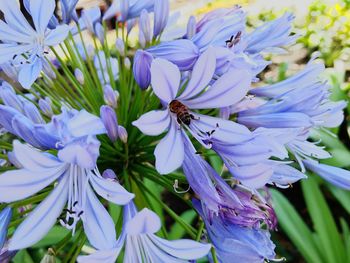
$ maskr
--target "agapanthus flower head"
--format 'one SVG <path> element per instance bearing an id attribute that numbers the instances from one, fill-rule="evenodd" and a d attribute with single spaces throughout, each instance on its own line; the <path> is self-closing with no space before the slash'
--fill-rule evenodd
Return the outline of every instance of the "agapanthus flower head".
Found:
<path id="1" fill-rule="evenodd" d="M 155 233 L 159 231 L 161 227 L 161 221 L 157 214 L 146 208 L 138 212 L 133 202 L 131 202 L 124 207 L 123 226 L 123 230 L 115 246 L 108 250 L 101 250 L 88 256 L 81 256 L 78 258 L 78 262 L 86 263 L 115 262 L 123 246 L 125 246 L 125 250 L 123 262 L 131 263 L 136 262 L 191 262 L 207 255 L 211 247 L 211 244 L 205 244 L 186 239 L 169 241 L 159 237 Z"/>
<path id="2" fill-rule="evenodd" d="M 248 72 L 239 70 L 230 72 L 221 77 L 207 89 L 215 70 L 216 60 L 212 49 L 208 49 L 198 60 L 192 72 L 191 78 L 183 91 L 179 95 L 181 76 L 179 69 L 172 63 L 163 59 L 155 59 L 151 65 L 152 87 L 154 92 L 161 101 L 165 109 L 152 111 L 145 114 L 132 124 L 136 126 L 144 133 L 148 135 L 158 135 L 168 129 L 168 132 L 166 136 L 157 146 L 155 150 L 156 160 L 156 168 L 161 173 L 170 173 L 182 164 L 184 157 L 183 138 L 182 140 L 183 132 L 187 129 L 204 147 L 211 148 L 213 140 L 225 140 L 232 137 L 233 143 L 241 142 L 250 138 L 250 134 L 249 130 L 234 123 L 224 120 L 195 113 L 193 109 L 204 109 L 217 108 L 237 102 L 244 96 L 249 88 L 250 82 L 250 76 Z M 231 76 L 236 76 L 233 80 Z"/>
<path id="3" fill-rule="evenodd" d="M 0 10 L 4 13 L 5 21 L 1 21 L 0 26 L 0 38 L 1 42 L 0 64 L 10 61 L 16 65 L 19 69 L 18 80 L 24 88 L 30 88 L 33 83 L 37 78 L 43 68 L 43 65 L 46 61 L 45 55 L 48 51 L 48 47 L 56 45 L 63 41 L 67 37 L 69 30 L 68 25 L 60 25 L 52 30 L 48 29 L 48 25 L 49 21 L 53 15 L 55 7 L 55 0 L 29 0 L 29 9 L 35 28 L 32 27 L 21 12 L 19 7 L 15 1 L 1 1 L 0 6 Z"/>

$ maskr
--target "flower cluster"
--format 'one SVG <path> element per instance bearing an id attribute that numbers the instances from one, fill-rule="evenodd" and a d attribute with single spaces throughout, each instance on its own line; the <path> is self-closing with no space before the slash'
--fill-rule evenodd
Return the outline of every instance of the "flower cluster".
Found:
<path id="1" fill-rule="evenodd" d="M 325 68 L 313 59 L 298 73 L 283 81 L 267 86 L 259 85 L 259 74 L 271 63 L 263 55 L 285 52 L 285 47 L 294 43 L 298 36 L 292 33 L 293 14 L 288 13 L 249 32 L 245 30 L 246 14 L 240 6 L 212 11 L 198 21 L 192 16 L 181 34 L 171 33 L 175 20 L 170 12 L 168 0 L 116 0 L 104 14 L 97 8 L 82 10 L 80 17 L 75 9 L 78 0 L 61 0 L 57 14 L 54 0 L 28 0 L 23 2 L 27 13 L 22 14 L 16 1 L 0 1 L 0 8 L 5 18 L 0 23 L 0 66 L 7 79 L 0 82 L 0 125 L 1 129 L 0 146 L 5 150 L 1 155 L 0 200 L 0 261 L 9 260 L 19 250 L 33 246 L 44 237 L 55 224 L 72 232 L 53 249 L 58 256 L 61 248 L 71 244 L 78 262 L 115 262 L 119 256 L 126 262 L 191 262 L 206 256 L 213 262 L 259 262 L 279 260 L 269 233 L 276 229 L 277 221 L 272 202 L 268 196 L 268 185 L 284 188 L 301 179 L 307 178 L 306 172 L 311 171 L 339 187 L 350 189 L 349 171 L 319 163 L 320 159 L 330 158 L 330 154 L 318 143 L 310 139 L 311 130 L 337 127 L 343 120 L 344 101 L 334 102 L 330 100 L 330 86 L 319 78 Z M 178 186 L 179 180 L 190 185 L 189 191 L 194 193 L 191 205 L 202 219 L 202 226 L 198 231 L 186 222 L 161 200 L 157 192 L 161 187 L 184 199 Z M 150 210 L 167 213 L 186 230 L 187 239 L 167 240 L 164 217 Z M 84 244 L 90 247 L 88 255 L 78 255 Z M 110 29 L 116 35 L 115 46 L 110 45 Z M 133 42 L 129 35 L 137 29 L 139 38 Z M 212 166 L 214 157 L 222 172 Z M 124 207 L 115 213 L 115 205 Z M 118 22 L 111 28 L 111 18 Z"/>

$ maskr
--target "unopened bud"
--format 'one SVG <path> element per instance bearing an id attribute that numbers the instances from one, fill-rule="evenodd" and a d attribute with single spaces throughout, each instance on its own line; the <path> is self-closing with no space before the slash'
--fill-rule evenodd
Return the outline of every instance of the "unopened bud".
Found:
<path id="1" fill-rule="evenodd" d="M 107 134 L 111 141 L 115 142 L 118 138 L 118 126 L 117 117 L 114 109 L 109 106 L 105 106 L 105 105 L 100 108 L 100 114 L 102 121 L 103 122 L 107 132 Z"/>
<path id="2" fill-rule="evenodd" d="M 43 113 L 44 114 L 49 117 L 52 117 L 53 113 L 52 106 L 52 102 L 50 98 L 48 97 L 44 98 L 46 99 L 40 99 L 38 103 L 40 108 L 40 109 Z"/>
<path id="3" fill-rule="evenodd" d="M 13 108 L 19 111 L 19 112 L 23 112 L 23 105 L 21 101 L 16 94 L 14 90 L 7 82 L 3 82 L 1 86 L 0 87 L 0 97 L 3 102 L 5 105 Z"/>
<path id="4" fill-rule="evenodd" d="M 81 85 L 84 85 L 85 79 L 84 80 L 84 75 L 82 71 L 80 69 L 76 68 L 74 71 L 74 74 L 76 78 Z"/>
<path id="5" fill-rule="evenodd" d="M 142 90 L 147 89 L 150 84 L 151 80 L 151 71 L 150 73 L 151 64 L 153 60 L 153 56 L 149 53 L 147 51 L 139 50 L 135 53 L 133 68 L 133 71 L 134 77 L 137 83 L 140 87 Z"/>
<path id="6" fill-rule="evenodd" d="M 100 24 L 99 22 L 95 24 L 94 29 L 96 35 L 102 45 L 104 44 L 104 40 L 105 36 L 103 35 L 105 35 L 103 25 L 102 27 L 101 22 Z"/>
<path id="7" fill-rule="evenodd" d="M 104 100 L 106 104 L 114 108 L 117 108 L 117 103 L 119 96 L 119 92 L 115 90 L 109 85 L 107 83 L 104 88 Z"/>
<path id="8" fill-rule="evenodd" d="M 117 38 L 116 43 L 116 48 L 118 52 L 121 56 L 124 56 L 125 54 L 125 45 L 123 40 L 119 38 Z"/>
<path id="9" fill-rule="evenodd" d="M 140 31 L 142 31 L 144 38 L 144 40 L 147 42 L 145 43 L 150 43 L 152 38 L 152 35 L 150 22 L 150 18 L 148 13 L 147 10 L 143 9 L 141 12 L 139 22 Z"/>
<path id="10" fill-rule="evenodd" d="M 119 125 L 118 128 L 118 135 L 120 139 L 123 143 L 127 143 L 128 138 L 128 134 L 126 129 L 123 126 Z"/>
<path id="11" fill-rule="evenodd" d="M 40 262 L 41 263 L 54 263 L 56 262 L 55 253 L 52 248 L 49 248 L 47 254 L 44 256 Z"/>
<path id="12" fill-rule="evenodd" d="M 113 170 L 109 169 L 107 169 L 103 172 L 102 176 L 103 178 L 108 179 L 116 180 L 117 178 L 117 177 Z"/>
<path id="13" fill-rule="evenodd" d="M 131 66 L 131 62 L 129 58 L 127 56 L 124 61 L 124 64 L 125 68 L 129 70 Z"/>
<path id="14" fill-rule="evenodd" d="M 194 16 L 191 16 L 188 21 L 187 26 L 187 39 L 191 39 L 196 33 L 196 21 Z"/>
<path id="15" fill-rule="evenodd" d="M 23 109 L 26 116 L 35 123 L 37 124 L 41 124 L 45 123 L 38 109 L 32 102 L 28 101 L 23 101 Z"/>

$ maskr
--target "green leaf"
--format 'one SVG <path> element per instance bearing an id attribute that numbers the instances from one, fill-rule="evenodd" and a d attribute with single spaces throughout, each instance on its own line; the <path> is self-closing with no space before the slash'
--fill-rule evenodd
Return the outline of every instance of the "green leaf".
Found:
<path id="1" fill-rule="evenodd" d="M 174 239 L 178 239 L 183 237 L 186 233 L 185 229 L 177 222 L 175 222 L 171 228 L 169 234 L 169 239 L 173 240 Z M 191 225 L 194 220 L 195 219 L 197 214 L 196 213 L 194 210 L 189 210 L 182 213 L 180 217 L 187 223 L 190 225 Z"/>
<path id="2" fill-rule="evenodd" d="M 328 188 L 329 188 L 333 195 L 339 202 L 348 213 L 350 214 L 350 192 L 346 190 L 336 187 L 330 184 L 327 184 Z"/>
<path id="3" fill-rule="evenodd" d="M 20 251 L 19 251 L 13 259 L 13 263 L 34 263 L 34 262 L 27 250 L 22 250 Z"/>
<path id="4" fill-rule="evenodd" d="M 306 260 L 308 262 L 312 263 L 316 262 L 320 263 L 323 262 L 320 254 L 315 243 L 312 233 L 308 227 L 292 205 L 281 193 L 276 190 L 272 189 L 271 191 L 273 199 L 274 206 L 280 225 L 284 231 L 295 245 Z"/>
<path id="5" fill-rule="evenodd" d="M 312 220 L 316 232 L 318 236 L 318 241 L 321 248 L 322 258 L 326 260 L 327 263 L 345 262 L 346 257 L 345 254 L 345 248 L 333 217 L 324 197 L 316 181 L 313 177 L 309 177 L 309 179 L 301 182 L 302 189 L 308 210 Z"/>

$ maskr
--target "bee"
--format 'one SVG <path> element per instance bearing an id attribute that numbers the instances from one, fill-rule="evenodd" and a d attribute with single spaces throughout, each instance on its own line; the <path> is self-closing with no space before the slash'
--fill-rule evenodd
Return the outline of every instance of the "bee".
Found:
<path id="1" fill-rule="evenodd" d="M 191 114 L 190 113 L 188 107 L 183 104 L 179 101 L 178 100 L 174 100 L 170 102 L 169 107 L 170 112 L 175 113 L 177 116 L 177 121 L 179 124 L 183 124 L 187 125 L 187 126 L 191 124 L 191 120 L 193 120 L 196 118 Z"/>
<path id="2" fill-rule="evenodd" d="M 226 44 L 228 48 L 231 48 L 238 43 L 241 39 L 241 34 L 242 34 L 240 30 L 235 36 L 233 34 L 230 39 L 225 41 Z"/>

